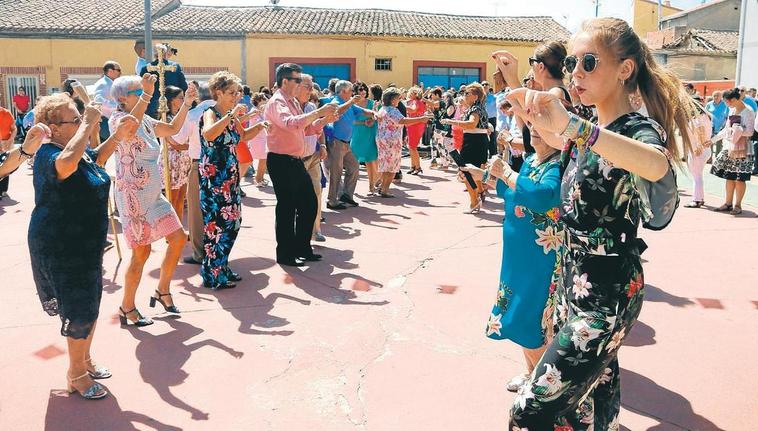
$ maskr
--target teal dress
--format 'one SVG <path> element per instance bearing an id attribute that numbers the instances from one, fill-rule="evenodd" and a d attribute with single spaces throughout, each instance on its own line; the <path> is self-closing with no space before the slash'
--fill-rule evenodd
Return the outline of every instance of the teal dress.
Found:
<path id="1" fill-rule="evenodd" d="M 376 142 L 377 125 L 375 121 L 371 127 L 361 124 L 354 124 L 352 137 L 350 143 L 352 151 L 358 161 L 362 163 L 376 161 L 378 157 L 378 152 Z M 368 99 L 366 109 L 373 110 L 375 101 Z M 369 118 L 365 115 L 356 118 L 356 123 L 365 121 Z"/>
<path id="2" fill-rule="evenodd" d="M 500 281 L 495 305 L 492 309 L 486 330 L 487 337 L 498 340 L 509 339 L 526 348 L 533 349 L 544 345 L 545 330 L 551 330 L 549 295 L 555 288 L 557 277 L 557 253 L 561 247 L 563 233 L 558 221 L 560 197 L 560 165 L 557 152 L 553 157 L 533 167 L 534 154 L 527 157 L 520 170 L 515 189 L 508 188 L 503 181 L 498 181 L 497 192 L 504 200 L 505 217 L 503 227 L 503 251 Z"/>

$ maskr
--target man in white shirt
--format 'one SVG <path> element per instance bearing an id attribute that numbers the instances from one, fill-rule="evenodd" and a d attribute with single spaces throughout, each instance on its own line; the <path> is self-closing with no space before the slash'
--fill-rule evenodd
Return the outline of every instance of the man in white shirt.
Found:
<path id="1" fill-rule="evenodd" d="M 200 204 L 199 181 L 199 161 L 201 153 L 201 147 L 199 123 L 205 110 L 215 105 L 215 101 L 211 99 L 207 84 L 203 83 L 199 89 L 199 95 L 200 103 L 189 111 L 181 130 L 173 138 L 178 144 L 188 144 L 188 153 L 192 161 L 188 182 L 187 199 L 187 211 L 189 235 L 192 248 L 192 256 L 187 256 L 182 260 L 186 263 L 201 265 L 204 256 L 203 243 L 203 230 L 204 226 Z"/>
<path id="2" fill-rule="evenodd" d="M 111 95 L 111 88 L 114 80 L 121 76 L 122 73 L 120 64 L 114 61 L 108 60 L 103 66 L 103 75 L 94 85 L 94 97 L 93 102 L 101 104 L 101 113 L 100 138 L 101 142 L 106 140 L 110 136 L 108 124 L 108 120 L 112 114 L 118 107 L 118 103 Z"/>

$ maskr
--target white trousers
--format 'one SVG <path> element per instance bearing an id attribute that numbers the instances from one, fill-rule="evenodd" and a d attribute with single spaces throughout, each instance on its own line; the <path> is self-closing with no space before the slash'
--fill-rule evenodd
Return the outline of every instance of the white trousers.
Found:
<path id="1" fill-rule="evenodd" d="M 709 147 L 703 151 L 699 156 L 696 156 L 692 153 L 689 154 L 688 161 L 688 166 L 693 179 L 693 186 L 694 190 L 693 195 L 693 201 L 697 201 L 704 202 L 703 172 L 706 162 L 711 155 L 711 151 Z"/>

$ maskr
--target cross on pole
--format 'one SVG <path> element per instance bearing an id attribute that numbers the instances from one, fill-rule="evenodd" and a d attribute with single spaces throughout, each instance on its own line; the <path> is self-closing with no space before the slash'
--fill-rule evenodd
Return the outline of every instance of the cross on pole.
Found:
<path id="1" fill-rule="evenodd" d="M 160 95 L 159 99 L 158 110 L 162 122 L 166 122 L 169 110 L 165 93 L 165 72 L 170 71 L 172 72 L 176 70 L 175 65 L 164 64 L 164 57 L 167 50 L 166 46 L 162 44 L 158 44 L 155 46 L 158 58 L 157 65 L 147 65 L 147 72 L 158 72 L 158 90 Z M 170 168 L 169 163 L 168 145 L 165 138 L 161 138 L 163 155 L 162 158 L 164 178 L 165 193 L 168 200 L 171 200 Z"/>

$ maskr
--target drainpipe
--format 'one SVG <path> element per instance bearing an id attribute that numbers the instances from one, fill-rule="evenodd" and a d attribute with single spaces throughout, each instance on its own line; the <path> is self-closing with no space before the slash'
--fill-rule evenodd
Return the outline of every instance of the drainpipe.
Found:
<path id="1" fill-rule="evenodd" d="M 740 21 L 740 25 L 739 36 L 737 51 L 737 58 L 735 86 L 741 85 L 741 79 L 742 63 L 744 55 L 744 46 L 745 30 L 747 10 L 747 0 L 741 0 Z"/>
<path id="2" fill-rule="evenodd" d="M 244 84 L 247 84 L 247 58 L 246 39 L 246 35 L 247 34 L 243 33 L 241 39 L 241 79 Z"/>
<path id="3" fill-rule="evenodd" d="M 151 0 L 144 0 L 144 21 L 145 29 L 144 27 L 145 41 L 145 59 L 148 63 L 152 61 L 153 55 L 152 37 L 151 18 Z"/>

